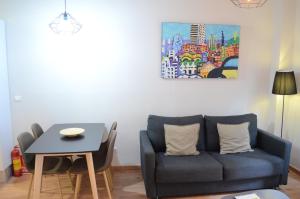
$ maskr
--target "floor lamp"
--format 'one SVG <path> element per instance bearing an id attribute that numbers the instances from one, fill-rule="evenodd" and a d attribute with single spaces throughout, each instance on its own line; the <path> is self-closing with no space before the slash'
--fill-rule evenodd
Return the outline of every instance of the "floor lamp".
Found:
<path id="1" fill-rule="evenodd" d="M 275 77 L 274 79 L 272 93 L 278 95 L 282 95 L 283 97 L 282 111 L 281 126 L 281 139 L 282 137 L 283 125 L 284 111 L 285 99 L 285 95 L 290 95 L 297 94 L 297 89 L 294 72 L 292 71 L 287 71 L 279 70 L 281 71 L 276 71 Z"/>

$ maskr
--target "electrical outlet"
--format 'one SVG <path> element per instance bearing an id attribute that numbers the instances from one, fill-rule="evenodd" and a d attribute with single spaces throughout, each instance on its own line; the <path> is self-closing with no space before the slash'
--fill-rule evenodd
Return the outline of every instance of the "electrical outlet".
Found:
<path id="1" fill-rule="evenodd" d="M 21 102 L 23 99 L 23 97 L 18 95 L 16 96 L 14 96 L 14 101 L 17 102 Z"/>

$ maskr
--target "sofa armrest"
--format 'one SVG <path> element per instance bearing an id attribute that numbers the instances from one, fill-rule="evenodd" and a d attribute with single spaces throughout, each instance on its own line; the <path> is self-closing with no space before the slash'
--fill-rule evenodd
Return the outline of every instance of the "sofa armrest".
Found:
<path id="1" fill-rule="evenodd" d="M 155 152 L 154 150 L 147 134 L 147 131 L 143 130 L 141 131 L 140 132 L 140 147 L 141 165 L 142 173 L 146 190 L 147 197 L 152 198 L 156 198 L 156 193 L 155 174 Z"/>
<path id="2" fill-rule="evenodd" d="M 269 133 L 260 129 L 258 129 L 257 140 L 257 146 L 268 153 L 279 157 L 284 160 L 284 168 L 282 177 L 281 182 L 281 184 L 287 184 L 288 172 L 290 160 L 290 155 L 291 151 L 292 143 L 288 141 Z"/>

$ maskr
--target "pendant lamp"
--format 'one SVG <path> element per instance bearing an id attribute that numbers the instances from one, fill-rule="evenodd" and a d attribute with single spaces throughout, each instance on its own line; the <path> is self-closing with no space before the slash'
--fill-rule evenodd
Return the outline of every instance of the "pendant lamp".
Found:
<path id="1" fill-rule="evenodd" d="M 58 34 L 74 34 L 78 32 L 81 29 L 82 25 L 73 17 L 66 11 L 67 4 L 66 6 L 66 0 L 64 0 L 65 6 L 65 11 L 62 13 L 52 21 L 49 25 L 52 31 Z"/>
<path id="2" fill-rule="evenodd" d="M 244 8 L 256 8 L 261 7 L 268 1 L 266 0 L 231 0 L 233 4 L 237 6 L 237 7 Z"/>

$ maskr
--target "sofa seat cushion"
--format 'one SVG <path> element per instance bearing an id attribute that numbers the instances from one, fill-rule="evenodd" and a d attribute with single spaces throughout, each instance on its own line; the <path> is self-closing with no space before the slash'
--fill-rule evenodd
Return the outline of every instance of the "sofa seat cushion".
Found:
<path id="1" fill-rule="evenodd" d="M 210 154 L 223 165 L 224 180 L 239 180 L 257 178 L 265 177 L 274 176 L 282 174 L 284 161 L 280 158 L 276 156 L 267 153 L 261 150 L 256 148 L 253 152 L 248 152 L 232 154 L 224 154 L 222 155 L 216 152 L 211 152 Z"/>
<path id="2" fill-rule="evenodd" d="M 175 183 L 198 182 L 212 182 L 219 181 L 223 180 L 223 168 L 221 164 L 206 152 L 201 151 L 199 155 L 189 156 L 168 156 L 163 153 L 156 153 L 156 183 Z"/>

